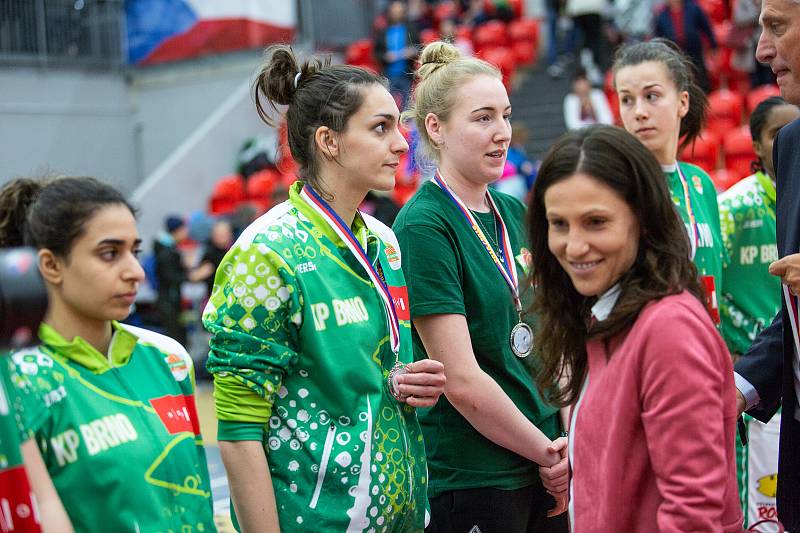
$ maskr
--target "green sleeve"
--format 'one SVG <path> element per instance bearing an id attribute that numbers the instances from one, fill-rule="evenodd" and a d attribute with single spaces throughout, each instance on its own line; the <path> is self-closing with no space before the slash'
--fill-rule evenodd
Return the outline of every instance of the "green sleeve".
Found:
<path id="1" fill-rule="evenodd" d="M 221 420 L 218 423 L 218 440 L 223 441 L 255 441 L 262 442 L 264 435 L 264 425 L 255 423 L 236 422 Z"/>
<path id="2" fill-rule="evenodd" d="M 456 253 L 457 243 L 441 229 L 430 225 L 418 225 L 412 224 L 393 227 L 397 236 L 403 258 L 402 267 L 409 293 L 411 318 L 436 314 L 466 314 L 462 284 L 462 274 L 460 261 Z"/>
<path id="3" fill-rule="evenodd" d="M 227 254 L 218 268 L 213 292 L 203 316 L 204 327 L 212 334 L 207 369 L 214 375 L 216 412 L 219 420 L 263 424 L 268 422 L 276 395 L 281 386 L 285 374 L 297 359 L 298 331 L 301 321 L 301 302 L 292 270 L 281 257 L 264 242 L 240 243 Z M 256 239 L 266 241 L 266 236 L 258 235 Z"/>
<path id="4" fill-rule="evenodd" d="M 0 356 L 2 360 L 0 362 L 8 371 L 2 373 L 12 409 L 16 419 L 21 441 L 26 441 L 43 426 L 49 415 L 46 405 L 35 388 L 32 381 L 25 375 L 18 371 L 16 366 L 10 357 Z"/>

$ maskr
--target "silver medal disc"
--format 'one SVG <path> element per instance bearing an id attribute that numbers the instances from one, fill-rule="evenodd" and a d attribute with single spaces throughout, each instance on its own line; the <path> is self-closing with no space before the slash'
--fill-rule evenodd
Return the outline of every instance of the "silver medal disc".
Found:
<path id="1" fill-rule="evenodd" d="M 531 353 L 533 346 L 533 332 L 530 326 L 524 322 L 520 322 L 513 327 L 510 337 L 510 345 L 513 352 L 516 356 L 522 358 L 526 357 Z"/>

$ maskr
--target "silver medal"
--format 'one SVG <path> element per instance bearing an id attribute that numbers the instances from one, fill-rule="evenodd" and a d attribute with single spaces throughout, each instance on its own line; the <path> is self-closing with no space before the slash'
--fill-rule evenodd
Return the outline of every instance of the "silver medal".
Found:
<path id="1" fill-rule="evenodd" d="M 534 336 L 531 327 L 527 324 L 523 322 L 519 322 L 512 329 L 510 337 L 510 345 L 513 352 L 518 358 L 525 358 L 531 353 L 533 346 L 533 340 Z"/>

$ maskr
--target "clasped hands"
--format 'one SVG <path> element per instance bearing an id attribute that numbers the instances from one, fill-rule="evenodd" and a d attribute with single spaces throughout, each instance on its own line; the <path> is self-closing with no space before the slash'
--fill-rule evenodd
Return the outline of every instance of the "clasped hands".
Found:
<path id="1" fill-rule="evenodd" d="M 556 501 L 556 506 L 548 512 L 548 517 L 559 515 L 567 510 L 569 498 L 569 474 L 568 451 L 568 441 L 566 437 L 559 437 L 548 446 L 548 452 L 552 454 L 557 454 L 561 457 L 557 463 L 550 467 L 544 466 L 539 466 L 539 472 L 544 486 L 548 493 L 552 495 Z"/>

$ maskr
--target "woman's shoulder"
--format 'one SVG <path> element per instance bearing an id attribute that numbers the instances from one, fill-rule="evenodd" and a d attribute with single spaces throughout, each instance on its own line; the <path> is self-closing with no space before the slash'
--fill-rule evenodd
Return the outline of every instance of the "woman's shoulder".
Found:
<path id="1" fill-rule="evenodd" d="M 490 189 L 490 193 L 498 208 L 504 216 L 507 213 L 520 216 L 524 214 L 526 210 L 526 206 L 517 198 L 509 194 L 494 189 Z"/>
<path id="2" fill-rule="evenodd" d="M 678 339 L 693 334 L 703 334 L 717 331 L 703 303 L 695 296 L 686 289 L 679 293 L 666 296 L 652 301 L 645 306 L 635 324 L 634 329 L 638 335 L 644 336 L 656 342 L 661 342 L 670 339 Z"/>
<path id="3" fill-rule="evenodd" d="M 427 181 L 421 185 L 417 191 L 406 203 L 401 209 L 393 225 L 394 231 L 400 231 L 405 227 L 411 225 L 440 225 L 442 221 L 446 220 L 448 211 L 446 209 L 448 200 L 439 188 L 431 181 Z"/>
<path id="4" fill-rule="evenodd" d="M 119 323 L 119 328 L 135 337 L 139 346 L 153 349 L 158 357 L 162 357 L 169 368 L 176 381 L 181 381 L 188 376 L 193 374 L 193 360 L 184 346 L 174 339 L 168 336 L 153 331 L 138 327 Z"/>

